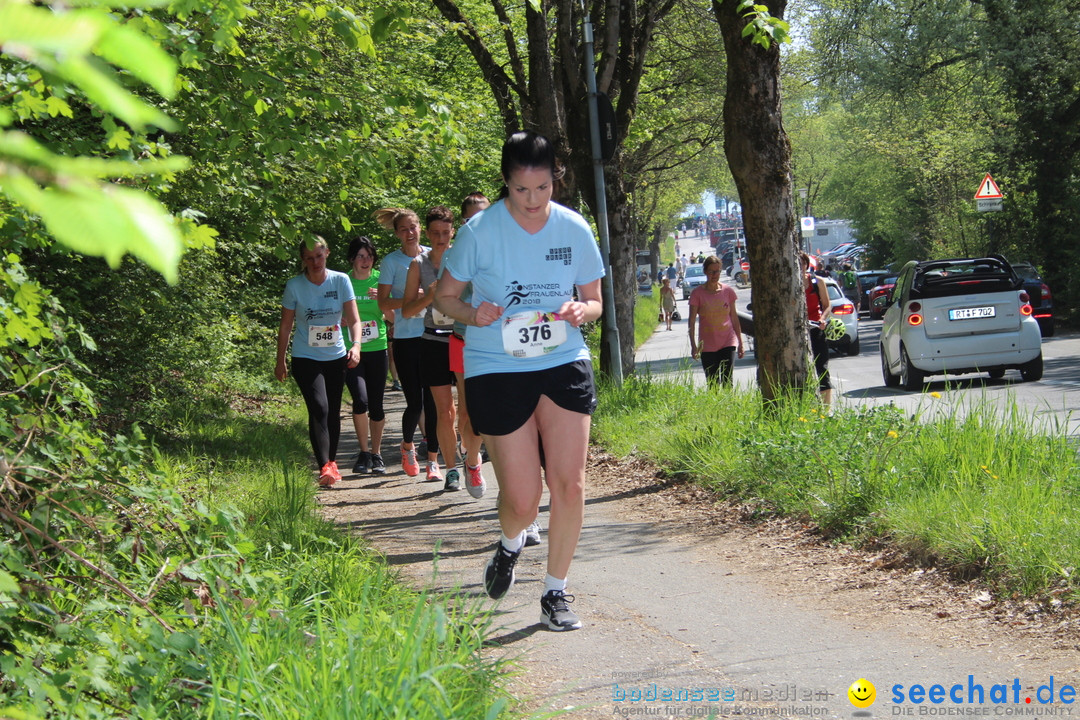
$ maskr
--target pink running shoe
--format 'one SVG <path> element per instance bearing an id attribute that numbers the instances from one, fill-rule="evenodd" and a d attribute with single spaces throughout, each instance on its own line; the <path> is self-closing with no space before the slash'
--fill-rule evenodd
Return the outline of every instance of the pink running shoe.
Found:
<path id="1" fill-rule="evenodd" d="M 336 465 L 332 460 L 322 466 L 318 479 L 319 486 L 324 487 L 329 487 L 336 483 L 340 478 L 340 474 L 337 470 Z"/>
<path id="2" fill-rule="evenodd" d="M 415 445 L 413 449 L 408 449 L 402 448 L 402 467 L 407 476 L 414 477 L 419 474 L 420 468 L 417 459 Z"/>
<path id="3" fill-rule="evenodd" d="M 482 474 L 482 466 L 471 467 L 466 462 L 467 478 L 467 490 L 472 497 L 477 499 L 482 498 L 486 490 L 486 481 Z"/>

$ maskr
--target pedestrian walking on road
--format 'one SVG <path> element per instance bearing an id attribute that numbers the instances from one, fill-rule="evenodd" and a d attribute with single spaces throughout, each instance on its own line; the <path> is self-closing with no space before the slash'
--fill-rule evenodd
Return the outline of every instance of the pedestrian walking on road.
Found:
<path id="1" fill-rule="evenodd" d="M 722 263 L 716 256 L 710 255 L 704 262 L 704 272 L 708 281 L 693 290 L 689 297 L 688 327 L 691 355 L 695 360 L 700 357 L 708 384 L 714 386 L 719 384 L 729 388 L 732 384 L 733 363 L 736 352 L 739 360 L 745 356 L 741 329 L 736 309 L 737 294 L 733 288 L 721 283 Z"/>
<path id="2" fill-rule="evenodd" d="M 851 264 L 845 262 L 839 275 L 843 293 L 854 305 L 857 312 L 861 311 L 861 302 L 862 292 L 861 283 L 857 274 L 853 269 Z"/>
<path id="3" fill-rule="evenodd" d="M 672 330 L 672 323 L 676 300 L 673 288 L 670 281 L 665 277 L 662 282 L 660 290 L 663 318 L 668 331 Z"/>
<path id="4" fill-rule="evenodd" d="M 505 184 L 504 197 L 460 229 L 457 241 L 443 259 L 443 276 L 436 291 L 436 307 L 466 324 L 465 367 L 470 416 L 474 426 L 483 436 L 495 468 L 500 492 L 499 515 L 502 536 L 483 574 L 488 596 L 500 599 L 514 583 L 516 562 L 525 545 L 527 527 L 536 519 L 545 479 L 550 493 L 549 547 L 544 592 L 540 601 L 542 622 L 553 631 L 581 628 L 581 621 L 568 605 L 574 598 L 566 593 L 567 577 L 583 524 L 585 468 L 590 427 L 596 399 L 591 360 L 580 329 L 583 323 L 598 319 L 602 313 L 601 284 L 605 269 L 589 224 L 577 213 L 550 200 L 560 174 L 550 140 L 532 131 L 512 134 L 502 148 L 501 174 Z M 471 304 L 459 299 L 468 281 L 474 286 Z M 548 450 L 542 471 L 540 445 Z"/>
<path id="5" fill-rule="evenodd" d="M 828 362 L 829 356 L 828 344 L 824 333 L 825 321 L 830 308 L 830 303 L 827 288 L 823 279 L 810 271 L 810 257 L 805 253 L 800 253 L 800 266 L 804 281 L 804 294 L 806 302 L 808 319 L 810 323 L 809 334 L 810 345 L 821 398 L 827 413 L 831 405 L 832 388 L 829 373 Z"/>

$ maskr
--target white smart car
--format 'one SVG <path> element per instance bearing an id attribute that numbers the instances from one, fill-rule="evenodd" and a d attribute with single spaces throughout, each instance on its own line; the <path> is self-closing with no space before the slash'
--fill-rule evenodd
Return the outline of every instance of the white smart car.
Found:
<path id="1" fill-rule="evenodd" d="M 884 314 L 880 347 L 883 378 L 886 386 L 918 391 L 927 375 L 985 372 L 992 378 L 1001 378 L 1009 368 L 1017 368 L 1025 381 L 1038 381 L 1043 373 L 1040 330 L 1021 279 L 1003 257 L 993 257 L 910 262 L 901 270 Z"/>

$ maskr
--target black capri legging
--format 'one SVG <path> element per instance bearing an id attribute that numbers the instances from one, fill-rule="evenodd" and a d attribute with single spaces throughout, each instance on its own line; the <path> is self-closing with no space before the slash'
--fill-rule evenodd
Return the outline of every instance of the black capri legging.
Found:
<path id="1" fill-rule="evenodd" d="M 345 384 L 349 390 L 353 403 L 353 415 L 369 414 L 369 421 L 378 422 L 385 419 L 383 404 L 386 379 L 388 371 L 388 351 L 384 350 L 362 351 L 360 362 L 357 367 L 346 369 Z"/>
<path id="2" fill-rule="evenodd" d="M 712 385 L 719 383 L 726 387 L 730 387 L 732 383 L 734 357 L 736 349 L 733 345 L 714 351 L 702 351 L 700 355 L 707 382 Z"/>
<path id="3" fill-rule="evenodd" d="M 330 461 L 335 460 L 340 433 L 340 407 L 347 363 L 347 356 L 335 360 L 321 361 L 298 357 L 292 357 L 292 374 L 303 396 L 308 412 L 309 437 L 317 463 L 320 468 Z"/>
<path id="4" fill-rule="evenodd" d="M 826 390 L 831 389 L 828 361 L 829 361 L 829 353 L 828 342 L 821 328 L 814 326 L 809 329 L 810 347 L 815 367 L 815 371 L 819 384 L 819 390 Z"/>
<path id="5" fill-rule="evenodd" d="M 439 450 L 437 431 L 438 417 L 432 395 L 429 388 L 423 385 L 421 370 L 421 359 L 423 343 L 429 342 L 420 337 L 403 339 L 394 338 L 392 349 L 395 364 L 406 401 L 406 408 L 402 416 L 402 438 L 404 443 L 412 443 L 415 431 L 419 421 L 421 410 L 425 409 L 425 433 L 428 451 L 436 454 Z"/>

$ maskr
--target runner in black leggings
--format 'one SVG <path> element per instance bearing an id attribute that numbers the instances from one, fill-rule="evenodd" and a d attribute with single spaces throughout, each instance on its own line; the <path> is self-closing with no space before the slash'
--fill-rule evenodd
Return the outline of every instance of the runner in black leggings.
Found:
<path id="1" fill-rule="evenodd" d="M 355 295 L 362 328 L 361 345 L 362 352 L 360 365 L 346 372 L 345 381 L 353 401 L 353 422 L 360 450 L 352 472 L 381 474 L 385 473 L 385 465 L 381 455 L 381 445 L 385 423 L 383 403 L 388 367 L 388 336 L 385 313 L 378 308 L 377 291 L 379 271 L 372 269 L 379 256 L 370 238 L 359 236 L 351 241 L 348 252 L 348 258 L 351 268 L 349 275 Z"/>
<path id="2" fill-rule="evenodd" d="M 379 266 L 378 305 L 381 310 L 394 312 L 394 339 L 392 345 L 393 358 L 406 400 L 407 407 L 402 416 L 402 468 L 408 476 L 417 476 L 420 471 L 414 443 L 414 433 L 418 423 L 421 411 L 425 410 L 425 428 L 428 454 L 427 463 L 427 479 L 443 481 L 438 461 L 437 415 L 433 399 L 422 383 L 420 371 L 420 345 L 424 329 L 422 317 L 403 317 L 401 310 L 409 266 L 413 258 L 428 249 L 420 244 L 420 220 L 414 211 L 400 208 L 384 208 L 373 213 L 376 221 L 395 234 L 401 243 L 401 248 L 386 255 Z"/>
<path id="3" fill-rule="evenodd" d="M 313 452 L 320 470 L 318 480 L 321 486 L 330 486 L 342 478 L 335 461 L 340 429 L 340 405 L 346 367 L 356 367 L 360 358 L 360 340 L 355 340 L 346 348 L 341 325 L 347 325 L 353 338 L 360 338 L 361 328 L 352 286 L 346 274 L 326 269 L 329 247 L 323 239 L 316 236 L 314 240 L 301 242 L 299 251 L 305 272 L 288 280 L 283 294 L 281 318 L 278 335 L 275 375 L 280 382 L 287 378 L 286 354 L 291 342 L 293 375 L 304 398 L 309 418 L 309 435 Z"/>

